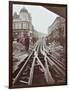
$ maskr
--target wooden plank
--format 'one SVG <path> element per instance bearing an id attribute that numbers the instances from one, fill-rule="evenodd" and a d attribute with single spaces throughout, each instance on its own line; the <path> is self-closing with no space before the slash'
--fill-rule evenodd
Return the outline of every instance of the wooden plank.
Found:
<path id="1" fill-rule="evenodd" d="M 50 63 L 54 63 L 54 65 L 58 70 L 61 74 L 62 73 L 65 77 L 65 72 L 60 68 L 59 68 L 57 64 L 55 64 L 47 55 L 48 60 Z"/>
<path id="2" fill-rule="evenodd" d="M 51 74 L 49 70 L 48 64 L 46 58 L 47 57 L 44 58 L 45 62 L 45 66 L 47 71 L 48 77 L 48 83 L 50 84 L 54 84 L 55 83 L 54 79 L 53 79 Z"/>
<path id="3" fill-rule="evenodd" d="M 57 62 L 58 64 L 62 64 L 60 66 L 64 69 L 65 69 L 63 63 L 53 56 L 54 55 L 49 54 L 47 50 L 46 50 L 46 46 L 45 41 L 43 41 L 44 43 L 44 47 L 43 45 L 44 51 L 46 51 L 46 53 L 47 53 L 56 60 L 54 61 Z M 54 54 L 55 54 L 55 53 L 54 52 Z"/>
<path id="4" fill-rule="evenodd" d="M 48 81 L 48 77 L 47 72 L 41 61 L 40 61 L 38 57 L 37 58 L 37 59 L 43 70 L 45 74 L 44 73 L 46 81 L 47 83 Z"/>
<path id="5" fill-rule="evenodd" d="M 13 74 L 18 68 L 19 64 L 25 61 L 25 60 L 28 56 L 29 55 L 24 55 L 26 56 L 22 58 L 24 59 L 20 59 L 20 61 L 16 64 L 15 71 L 14 69 Z"/>
<path id="6" fill-rule="evenodd" d="M 45 63 L 45 70 L 46 68 L 45 77 L 48 84 L 54 84 L 55 81 L 54 80 L 52 77 L 48 67 L 48 64 L 46 59 L 47 55 L 46 54 L 42 49 L 41 47 L 41 53 L 43 54 Z M 48 77 L 48 81 L 47 79 Z M 47 77 L 47 78 L 46 79 L 46 77 Z"/>
<path id="7" fill-rule="evenodd" d="M 34 57 L 32 65 L 30 72 L 30 77 L 29 78 L 28 85 L 32 85 L 33 76 L 34 70 L 35 61 L 35 57 Z"/>
<path id="8" fill-rule="evenodd" d="M 37 46 L 37 51 L 34 52 L 34 56 L 32 65 L 30 73 L 30 77 L 28 83 L 28 85 L 32 85 L 33 76 L 34 70 L 35 60 L 38 55 L 37 53 L 38 53 L 39 46 L 39 42 Z"/>
<path id="9" fill-rule="evenodd" d="M 17 80 L 21 74 L 21 73 L 28 62 L 30 57 L 31 57 L 31 56 L 33 52 L 34 51 L 35 51 L 36 48 L 38 44 L 38 42 L 37 42 L 35 47 L 28 58 L 21 69 L 20 70 L 16 77 L 14 78 L 13 85 L 14 85 Z"/>
<path id="10" fill-rule="evenodd" d="M 52 57 L 53 61 L 59 65 L 64 71 L 65 69 L 65 68 L 62 63 L 58 60 L 56 59 L 58 58 L 56 58 L 50 54 L 48 52 L 46 49 L 44 49 L 46 52 L 47 53 Z"/>
<path id="11" fill-rule="evenodd" d="M 22 83 L 28 84 L 28 82 L 21 80 L 19 81 Z"/>
<path id="12" fill-rule="evenodd" d="M 28 62 L 30 57 L 32 54 L 31 52 L 31 54 L 26 61 L 23 66 L 20 70 L 16 77 L 15 78 L 13 82 L 13 86 L 17 80 L 21 74 L 21 73 L 23 70 L 25 66 Z"/>

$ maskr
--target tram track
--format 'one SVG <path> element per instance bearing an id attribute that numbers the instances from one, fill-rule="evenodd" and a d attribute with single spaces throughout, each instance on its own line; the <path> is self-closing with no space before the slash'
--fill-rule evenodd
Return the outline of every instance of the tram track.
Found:
<path id="1" fill-rule="evenodd" d="M 21 63 L 21 67 L 19 68 L 18 72 L 15 76 L 14 78 L 13 76 L 13 87 L 17 87 L 18 85 L 18 87 L 25 86 L 32 86 L 36 85 L 36 79 L 34 79 L 35 80 L 33 84 L 33 79 L 35 77 L 36 78 L 36 76 L 34 72 L 35 72 L 35 67 L 37 67 L 37 70 L 41 72 L 41 75 L 43 75 L 44 73 L 44 79 L 43 77 L 43 76 L 40 78 L 43 78 L 42 80 L 44 80 L 43 83 L 44 81 L 44 85 L 50 85 L 48 84 L 52 85 L 50 84 L 56 84 L 55 81 L 54 76 L 53 78 L 53 74 L 50 70 L 50 68 L 54 66 L 56 68 L 53 68 L 54 71 L 57 75 L 59 72 L 59 76 L 63 75 L 64 79 L 65 77 L 65 68 L 63 64 L 59 61 L 54 58 L 46 49 L 45 41 L 43 40 L 39 40 L 36 44 L 34 49 L 32 51 L 30 55 L 26 58 L 25 58 L 24 62 Z M 41 85 L 41 84 L 42 83 L 38 84 Z M 14 74 L 13 75 L 14 77 Z"/>

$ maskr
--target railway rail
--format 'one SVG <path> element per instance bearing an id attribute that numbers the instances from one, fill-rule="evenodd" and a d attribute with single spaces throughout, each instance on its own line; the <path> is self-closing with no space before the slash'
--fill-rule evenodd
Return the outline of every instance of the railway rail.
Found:
<path id="1" fill-rule="evenodd" d="M 56 84 L 60 83 L 60 84 L 64 83 L 65 79 L 65 67 L 62 62 L 58 60 L 48 52 L 46 44 L 44 39 L 40 39 L 42 40 L 39 40 L 36 44 L 34 48 L 29 56 L 25 58 L 26 59 L 22 61 L 24 62 L 21 62 L 17 69 L 13 74 L 13 87 L 23 87 L 32 86 L 49 85 Z"/>

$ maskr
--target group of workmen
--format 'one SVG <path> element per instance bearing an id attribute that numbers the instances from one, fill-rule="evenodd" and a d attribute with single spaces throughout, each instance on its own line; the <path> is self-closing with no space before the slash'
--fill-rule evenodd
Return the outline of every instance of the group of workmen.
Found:
<path id="1" fill-rule="evenodd" d="M 34 43 L 33 44 L 37 41 L 37 38 L 36 37 L 32 37 L 30 40 L 30 36 L 29 36 L 27 34 L 23 35 L 23 36 L 18 38 L 17 41 L 18 42 L 22 44 L 24 47 L 25 45 L 25 50 L 28 51 L 29 51 L 29 49 L 30 43 Z"/>
<path id="2" fill-rule="evenodd" d="M 25 46 L 25 50 L 28 51 L 29 49 L 29 45 L 30 41 L 29 36 L 26 36 L 22 38 L 18 38 L 17 41 L 18 42 Z"/>

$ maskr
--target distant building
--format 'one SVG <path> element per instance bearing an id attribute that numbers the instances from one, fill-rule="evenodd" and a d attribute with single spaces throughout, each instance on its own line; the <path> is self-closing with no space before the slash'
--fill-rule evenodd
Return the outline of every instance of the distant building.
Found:
<path id="1" fill-rule="evenodd" d="M 32 19 L 29 12 L 28 12 L 26 8 L 22 8 L 20 11 L 19 15 L 15 12 L 14 11 L 13 20 L 13 39 L 16 40 L 16 39 L 24 36 L 25 35 L 27 35 L 31 37 L 32 29 Z"/>
<path id="2" fill-rule="evenodd" d="M 49 26 L 48 30 L 48 34 L 51 34 L 52 31 L 59 29 L 59 28 L 64 29 L 65 32 L 65 19 L 62 17 L 57 17 L 54 22 L 53 22 L 51 26 Z"/>
<path id="3" fill-rule="evenodd" d="M 55 41 L 59 41 L 60 43 L 64 43 L 61 41 L 64 41 L 65 37 L 65 19 L 62 17 L 57 17 L 54 22 L 53 22 L 51 26 L 49 26 L 48 31 L 48 38 L 49 42 Z"/>

